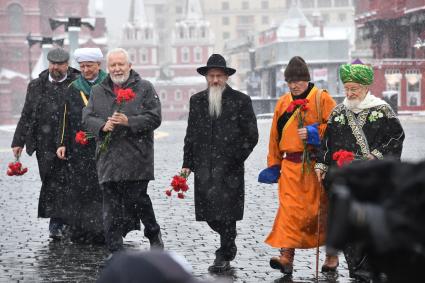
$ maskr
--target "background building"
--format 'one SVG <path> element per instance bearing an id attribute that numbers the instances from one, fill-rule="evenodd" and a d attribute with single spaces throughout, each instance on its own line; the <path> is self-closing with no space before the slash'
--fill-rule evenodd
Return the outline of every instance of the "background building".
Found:
<path id="1" fill-rule="evenodd" d="M 397 102 L 399 110 L 414 111 L 425 110 L 425 13 L 425 0 L 359 0 L 356 7 L 357 44 L 360 50 L 368 50 L 364 47 L 371 49 L 371 55 L 368 62 L 374 67 L 375 81 L 371 89 L 372 93 L 378 96 L 386 96 L 394 94 L 398 96 Z"/>
<path id="2" fill-rule="evenodd" d="M 52 48 L 52 44 L 35 44 L 31 47 L 26 37 L 44 39 L 43 43 L 52 43 L 45 39 L 63 39 L 65 49 L 69 49 L 69 42 L 63 26 L 59 27 L 53 31 L 49 22 L 49 18 L 91 17 L 96 19 L 94 32 L 82 25 L 79 37 L 79 46 L 99 46 L 106 52 L 106 32 L 105 19 L 102 13 L 102 1 L 76 0 L 0 0 L 0 101 L 0 120 L 4 123 L 11 123 L 16 122 L 24 102 L 27 84 L 31 78 L 37 77 L 39 72 L 43 69 L 42 65 L 43 59 L 41 46 Z"/>

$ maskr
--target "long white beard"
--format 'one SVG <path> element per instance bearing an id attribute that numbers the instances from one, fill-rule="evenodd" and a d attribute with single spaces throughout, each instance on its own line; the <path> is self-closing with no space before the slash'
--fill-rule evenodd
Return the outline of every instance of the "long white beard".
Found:
<path id="1" fill-rule="evenodd" d="M 121 85 L 127 81 L 129 77 L 130 73 L 131 72 L 128 72 L 122 75 L 116 76 L 115 76 L 111 74 L 110 73 L 111 80 L 112 80 L 114 84 L 119 85 Z"/>
<path id="2" fill-rule="evenodd" d="M 209 93 L 208 97 L 209 101 L 209 113 L 211 117 L 219 117 L 221 113 L 222 109 L 222 94 L 225 88 L 225 86 L 211 86 L 209 89 Z"/>
<path id="3" fill-rule="evenodd" d="M 362 101 L 358 99 L 354 99 L 352 100 L 346 99 L 346 101 L 344 103 L 347 108 L 353 111 L 353 110 L 357 110 L 358 108 L 358 106 L 361 102 Z"/>

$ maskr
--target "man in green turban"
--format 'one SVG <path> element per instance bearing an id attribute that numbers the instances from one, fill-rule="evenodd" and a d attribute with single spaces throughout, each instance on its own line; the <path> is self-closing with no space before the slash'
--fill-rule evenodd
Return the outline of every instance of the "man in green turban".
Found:
<path id="1" fill-rule="evenodd" d="M 345 166 L 337 157 L 343 154 L 334 154 L 342 150 L 362 162 L 368 162 L 368 160 L 389 158 L 400 159 L 404 137 L 404 132 L 400 123 L 393 110 L 385 101 L 369 93 L 369 87 L 373 82 L 374 77 L 372 68 L 366 65 L 355 63 L 342 65 L 339 70 L 340 77 L 344 85 L 345 98 L 343 102 L 335 107 L 330 116 L 317 158 L 315 170 L 319 182 L 323 182 L 326 189 L 330 190 L 328 177 L 330 172 L 338 166 Z M 344 252 L 350 272 L 350 276 L 357 278 L 369 272 L 367 257 L 363 250 L 358 244 L 348 242 Z M 337 254 L 335 250 L 327 250 L 328 255 Z"/>

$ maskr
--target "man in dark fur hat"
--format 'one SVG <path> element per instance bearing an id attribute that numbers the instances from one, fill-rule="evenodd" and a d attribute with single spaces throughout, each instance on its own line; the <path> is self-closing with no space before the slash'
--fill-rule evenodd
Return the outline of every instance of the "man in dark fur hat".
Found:
<path id="1" fill-rule="evenodd" d="M 275 168 L 280 171 L 279 184 L 279 206 L 273 227 L 265 242 L 271 246 L 280 249 L 280 255 L 270 258 L 270 265 L 273 269 L 277 269 L 284 273 L 289 274 L 293 273 L 293 266 L 295 249 L 302 248 L 313 248 L 324 243 L 325 237 L 325 222 L 326 196 L 322 192 L 320 185 L 313 172 L 313 167 L 315 163 L 315 147 L 320 144 L 320 140 L 323 135 L 327 122 L 327 118 L 335 105 L 335 102 L 326 90 L 319 89 L 311 82 L 308 68 L 303 58 L 296 56 L 289 61 L 284 73 L 290 92 L 286 93 L 280 97 L 276 105 L 270 133 L 269 149 L 267 160 L 268 170 Z M 338 258 L 334 256 L 327 256 L 325 263 L 321 269 L 325 271 L 334 270 L 338 267 Z M 302 109 L 293 107 L 296 101 L 305 104 Z M 299 115 L 304 117 L 300 124 Z"/>
<path id="2" fill-rule="evenodd" d="M 216 232 L 220 234 L 220 247 L 216 252 L 214 264 L 208 269 L 212 272 L 220 272 L 230 269 L 229 262 L 235 258 L 237 248 L 235 243 L 236 233 L 236 221 L 243 219 L 244 201 L 244 162 L 248 157 L 257 143 L 258 139 L 258 132 L 256 119 L 250 97 L 233 89 L 227 83 L 228 78 L 237 71 L 228 67 L 224 58 L 218 54 L 213 54 L 208 60 L 207 65 L 197 69 L 198 73 L 206 77 L 208 88 L 192 96 L 190 100 L 190 107 L 187 130 L 184 142 L 184 158 L 182 172 L 187 175 L 194 171 L 195 185 L 195 212 L 197 221 L 207 221 L 208 225 Z"/>

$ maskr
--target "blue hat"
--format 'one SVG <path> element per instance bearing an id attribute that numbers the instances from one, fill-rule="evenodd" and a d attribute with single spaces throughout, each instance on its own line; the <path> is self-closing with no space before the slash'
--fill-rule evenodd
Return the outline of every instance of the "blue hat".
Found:
<path id="1" fill-rule="evenodd" d="M 280 176 L 280 167 L 279 165 L 275 165 L 273 166 L 272 166 L 262 170 L 259 175 L 258 178 L 258 182 L 268 184 L 277 183 Z"/>

